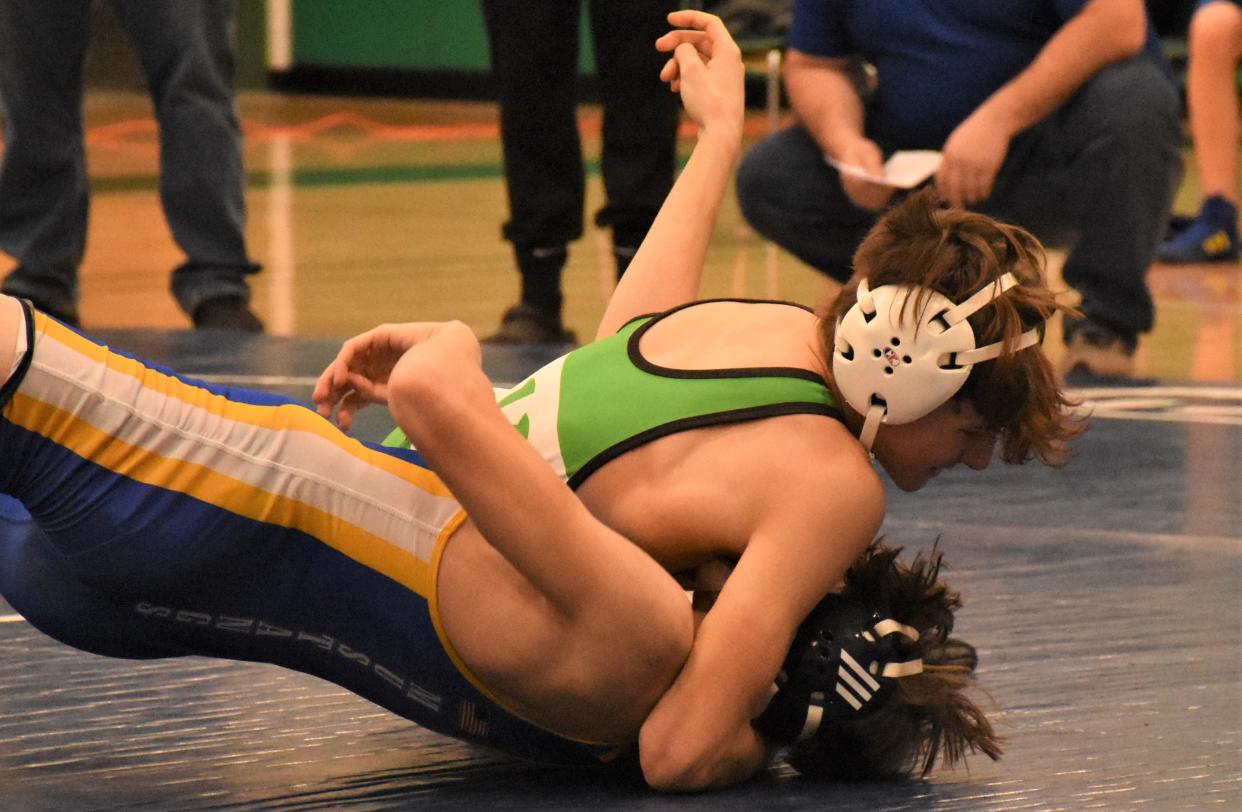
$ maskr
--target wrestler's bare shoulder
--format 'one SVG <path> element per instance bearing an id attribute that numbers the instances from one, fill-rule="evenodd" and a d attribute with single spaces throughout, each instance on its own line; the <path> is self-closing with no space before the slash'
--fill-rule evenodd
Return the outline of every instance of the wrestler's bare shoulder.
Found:
<path id="1" fill-rule="evenodd" d="M 696 566 L 711 557 L 738 557 L 758 530 L 779 521 L 832 522 L 832 514 L 845 500 L 855 510 L 878 516 L 884 511 L 884 489 L 865 452 L 842 423 L 822 415 L 802 414 L 775 417 L 724 426 L 692 430 L 662 438 L 625 454 L 601 468 L 579 488 L 579 495 L 600 518 L 641 545 L 667 568 L 674 571 Z"/>
<path id="2" fill-rule="evenodd" d="M 660 319 L 642 337 L 639 348 L 648 361 L 661 366 L 676 369 L 715 369 L 753 367 L 814 367 L 819 319 L 813 313 L 799 306 L 777 302 L 757 302 L 724 300 L 707 302 L 678 311 Z"/>

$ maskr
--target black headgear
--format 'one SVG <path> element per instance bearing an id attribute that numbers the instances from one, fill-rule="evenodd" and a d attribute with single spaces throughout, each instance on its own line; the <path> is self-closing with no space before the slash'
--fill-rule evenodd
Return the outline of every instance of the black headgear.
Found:
<path id="1" fill-rule="evenodd" d="M 920 673 L 923 667 L 918 645 L 918 632 L 853 599 L 833 594 L 822 600 L 800 626 L 774 686 L 775 692 L 764 712 L 751 723 L 761 733 L 779 742 L 790 743 L 813 735 L 823 724 L 864 715 L 881 707 L 891 695 L 899 677 Z"/>

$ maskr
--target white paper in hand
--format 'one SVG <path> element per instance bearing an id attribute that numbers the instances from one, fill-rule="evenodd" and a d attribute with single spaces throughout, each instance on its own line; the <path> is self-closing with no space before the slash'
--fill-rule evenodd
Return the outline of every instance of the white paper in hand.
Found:
<path id="1" fill-rule="evenodd" d="M 941 163 L 942 157 L 940 151 L 928 150 L 897 151 L 885 163 L 883 176 L 874 175 L 855 165 L 841 163 L 826 155 L 826 161 L 840 172 L 864 179 L 874 183 L 905 189 L 914 188 L 933 175 Z"/>

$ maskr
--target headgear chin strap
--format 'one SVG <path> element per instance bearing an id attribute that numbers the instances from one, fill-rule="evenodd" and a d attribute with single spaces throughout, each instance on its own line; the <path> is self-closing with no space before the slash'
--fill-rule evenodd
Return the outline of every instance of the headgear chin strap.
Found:
<path id="1" fill-rule="evenodd" d="M 958 305 L 938 292 L 913 286 L 885 285 L 871 291 L 865 278 L 859 281 L 856 302 L 836 326 L 832 369 L 835 381 L 847 403 L 866 418 L 859 440 L 869 452 L 881 423 L 900 424 L 916 421 L 946 402 L 964 385 L 973 364 L 999 357 L 1004 349 L 1003 341 L 977 348 L 969 317 L 1019 283 L 1013 274 L 1008 272 Z M 1011 351 L 1016 352 L 1040 343 L 1039 329 L 1033 328 L 1021 334 Z M 907 314 L 919 297 L 925 297 L 924 306 L 910 319 Z"/>

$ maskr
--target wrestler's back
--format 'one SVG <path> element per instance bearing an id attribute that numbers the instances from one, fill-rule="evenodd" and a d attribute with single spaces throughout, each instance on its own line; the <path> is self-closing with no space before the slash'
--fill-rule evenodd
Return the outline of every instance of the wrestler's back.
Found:
<path id="1" fill-rule="evenodd" d="M 757 518 L 772 506 L 757 502 L 759 479 L 793 471 L 791 459 L 810 465 L 816 457 L 808 443 L 826 442 L 825 451 L 850 437 L 838 421 L 815 414 L 797 414 L 679 432 L 640 446 L 607 463 L 578 488 L 578 494 L 598 517 L 640 545 L 672 572 L 683 571 L 713 557 L 740 557 Z M 665 369 L 708 370 L 747 368 L 796 368 L 823 375 L 825 370 L 818 348 L 817 318 L 809 311 L 784 304 L 722 301 L 704 303 L 669 315 L 645 333 L 638 348 L 647 360 Z"/>

